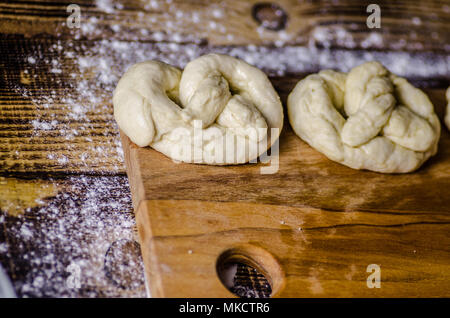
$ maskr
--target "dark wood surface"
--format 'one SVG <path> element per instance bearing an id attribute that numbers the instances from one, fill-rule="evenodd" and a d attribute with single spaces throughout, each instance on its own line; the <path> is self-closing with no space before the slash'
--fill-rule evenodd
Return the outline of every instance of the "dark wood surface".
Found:
<path id="1" fill-rule="evenodd" d="M 194 56 L 215 50 L 237 56 L 258 50 L 272 54 L 274 60 L 254 61 L 269 75 L 283 99 L 298 79 L 308 73 L 330 65 L 330 61 L 317 59 L 312 63 L 297 56 L 278 73 L 277 57 L 302 47 L 327 52 L 360 56 L 369 52 L 388 64 L 392 62 L 392 54 L 406 54 L 411 57 L 411 68 L 405 67 L 410 79 L 421 87 L 442 88 L 448 86 L 450 76 L 444 62 L 448 59 L 450 4 L 446 1 L 379 1 L 382 11 L 382 29 L 370 30 L 365 26 L 367 4 L 360 1 L 318 1 L 312 2 L 276 1 L 287 14 L 285 28 L 277 31 L 265 29 L 252 17 L 252 8 L 257 1 L 155 1 L 159 6 L 152 6 L 150 1 L 78 1 L 82 11 L 81 29 L 69 29 L 65 24 L 68 14 L 65 7 L 74 1 L 0 1 L 0 261 L 10 277 L 19 296 L 145 296 L 142 268 L 134 222 L 133 211 L 118 130 L 112 116 L 111 93 L 118 79 L 128 65 L 149 58 L 158 58 L 182 66 Z M 68 266 L 73 263 L 81 267 L 81 288 L 70 288 L 66 281 L 73 273 Z M 435 73 L 414 71 L 421 61 L 440 61 Z M 131 276 L 126 270 L 137 269 Z M 385 200 L 395 200 L 386 193 Z M 106 73 L 110 79 L 101 78 Z M 351 66 L 349 61 L 343 68 Z"/>

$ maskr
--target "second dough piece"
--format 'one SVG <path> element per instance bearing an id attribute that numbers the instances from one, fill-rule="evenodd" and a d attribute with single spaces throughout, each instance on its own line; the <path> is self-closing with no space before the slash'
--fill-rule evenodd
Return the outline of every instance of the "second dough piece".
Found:
<path id="1" fill-rule="evenodd" d="M 308 76 L 299 82 L 288 97 L 288 110 L 289 120 L 296 134 L 313 147 L 331 159 L 355 169 L 364 169 L 386 173 L 401 173 L 410 172 L 421 166 L 428 158 L 436 153 L 440 134 L 440 123 L 433 106 L 426 94 L 413 86 L 406 80 L 391 73 L 378 62 L 368 62 L 352 69 L 348 74 L 327 70 Z"/>

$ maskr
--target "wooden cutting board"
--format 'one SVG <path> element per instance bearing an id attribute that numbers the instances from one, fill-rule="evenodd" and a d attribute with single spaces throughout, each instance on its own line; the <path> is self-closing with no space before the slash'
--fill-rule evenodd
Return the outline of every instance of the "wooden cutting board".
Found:
<path id="1" fill-rule="evenodd" d="M 122 132 L 122 140 L 145 266 L 148 286 L 153 297 L 233 297 L 217 276 L 217 264 L 232 260 L 237 260 L 254 266 L 264 273 L 272 286 L 272 297 L 377 297 L 450 296 L 450 135 L 443 125 L 438 154 L 412 174 L 394 175 L 354 170 L 329 160 L 297 137 L 286 120 L 280 139 L 279 171 L 274 174 L 260 174 L 261 163 L 235 166 L 212 166 L 176 163 L 155 150 L 136 146 Z M 428 90 L 440 118 L 444 115 L 445 99 L 444 90 Z M 380 267 L 380 288 L 369 288 L 366 281 L 372 273 L 366 271 L 371 263 Z M 295 81 L 275 80 L 275 85 L 284 102 Z"/>

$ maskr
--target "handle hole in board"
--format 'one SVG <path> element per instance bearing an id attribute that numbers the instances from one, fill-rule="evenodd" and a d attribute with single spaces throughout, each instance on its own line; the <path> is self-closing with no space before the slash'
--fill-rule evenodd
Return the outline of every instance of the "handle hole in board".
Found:
<path id="1" fill-rule="evenodd" d="M 281 268 L 275 258 L 268 252 L 260 247 L 248 245 L 231 248 L 223 252 L 219 257 L 216 264 L 217 274 L 223 285 L 231 292 L 237 296 L 243 298 L 268 298 L 277 293 L 280 289 L 283 279 L 283 274 Z"/>

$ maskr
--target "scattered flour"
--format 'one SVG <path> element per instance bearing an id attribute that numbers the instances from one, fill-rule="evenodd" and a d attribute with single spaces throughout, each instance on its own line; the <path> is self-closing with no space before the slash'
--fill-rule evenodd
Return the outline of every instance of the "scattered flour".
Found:
<path id="1" fill-rule="evenodd" d="M 25 214 L 17 217 L 1 214 L 0 226 L 7 228 L 7 241 L 0 243 L 0 261 L 4 264 L 10 264 L 8 260 L 14 260 L 14 264 L 8 269 L 18 296 L 27 297 L 71 297 L 128 296 L 141 297 L 145 296 L 142 259 L 135 244 L 134 221 L 126 176 L 104 177 L 76 176 L 64 180 L 57 179 L 53 181 L 66 189 L 40 207 L 29 209 Z M 80 285 L 74 284 L 73 278 L 78 279 Z"/>

